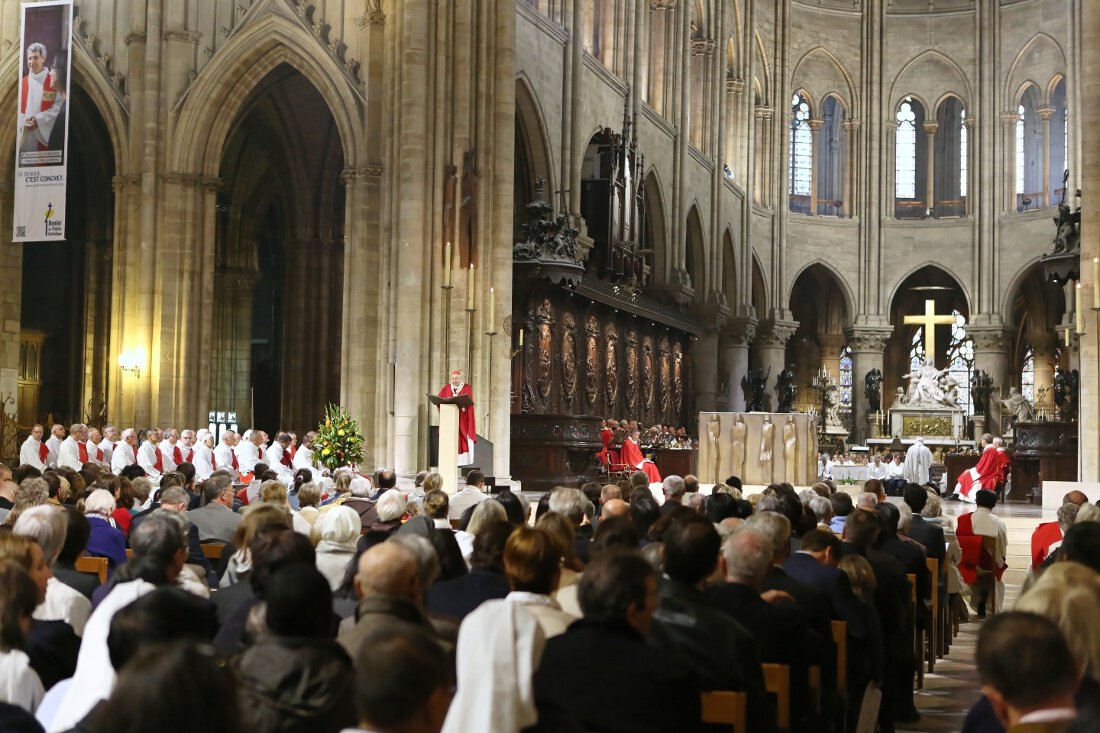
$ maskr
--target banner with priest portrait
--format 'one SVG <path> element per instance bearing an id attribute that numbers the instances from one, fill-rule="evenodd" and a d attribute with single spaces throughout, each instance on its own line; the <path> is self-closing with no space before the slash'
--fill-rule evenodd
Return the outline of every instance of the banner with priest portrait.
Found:
<path id="1" fill-rule="evenodd" d="M 65 241 L 65 229 L 68 117 L 67 112 L 71 58 L 72 0 L 47 0 L 21 4 L 21 67 L 16 135 L 15 178 L 13 197 L 13 241 Z"/>

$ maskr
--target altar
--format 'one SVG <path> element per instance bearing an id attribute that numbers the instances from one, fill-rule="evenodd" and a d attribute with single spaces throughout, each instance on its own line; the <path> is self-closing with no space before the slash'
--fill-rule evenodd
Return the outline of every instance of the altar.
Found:
<path id="1" fill-rule="evenodd" d="M 698 418 L 699 451 L 697 475 L 701 483 L 721 483 L 731 475 L 739 477 L 743 483 L 765 485 L 784 481 L 796 486 L 810 486 L 816 481 L 818 448 L 817 435 L 817 417 L 802 413 L 763 413 L 701 412 Z"/>

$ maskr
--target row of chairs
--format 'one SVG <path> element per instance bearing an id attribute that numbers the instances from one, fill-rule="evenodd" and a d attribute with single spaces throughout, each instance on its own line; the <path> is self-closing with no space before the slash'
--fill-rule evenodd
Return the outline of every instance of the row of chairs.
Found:
<path id="1" fill-rule="evenodd" d="M 74 567 L 79 572 L 91 574 L 97 576 L 101 585 L 107 583 L 108 577 L 108 559 L 103 557 L 83 556 L 77 558 Z M 225 547 L 225 543 L 215 542 L 201 544 L 204 556 L 209 560 L 216 561 L 221 559 Z M 134 552 L 130 549 L 126 550 L 128 558 L 132 558 Z"/>

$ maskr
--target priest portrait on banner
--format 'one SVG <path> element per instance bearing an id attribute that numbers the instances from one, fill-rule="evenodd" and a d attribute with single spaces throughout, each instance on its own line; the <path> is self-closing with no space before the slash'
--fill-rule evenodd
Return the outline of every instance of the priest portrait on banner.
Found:
<path id="1" fill-rule="evenodd" d="M 459 407 L 459 421 L 458 456 L 457 465 L 462 466 L 474 464 L 474 448 L 477 441 L 474 408 L 471 404 L 471 407 Z M 462 372 L 457 369 L 451 372 L 449 383 L 442 388 L 437 396 L 446 399 L 452 399 L 461 395 L 469 396 L 473 400 L 472 387 L 464 382 Z"/>
<path id="2" fill-rule="evenodd" d="M 58 73 L 47 65 L 48 51 L 44 44 L 35 42 L 28 45 L 26 55 L 26 74 L 22 77 L 20 89 L 19 140 L 19 153 L 35 153 L 49 150 L 54 126 L 62 109 L 65 91 L 61 86 Z M 59 141 L 54 137 L 55 146 Z"/>

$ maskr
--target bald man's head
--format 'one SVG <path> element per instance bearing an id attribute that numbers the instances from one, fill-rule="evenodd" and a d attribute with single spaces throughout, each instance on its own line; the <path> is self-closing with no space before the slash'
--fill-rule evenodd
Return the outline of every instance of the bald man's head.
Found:
<path id="1" fill-rule="evenodd" d="M 1081 506 L 1089 502 L 1087 495 L 1083 492 L 1079 490 L 1072 490 L 1063 497 L 1063 504 L 1070 503 Z"/>
<path id="2" fill-rule="evenodd" d="M 600 517 L 602 521 L 612 517 L 623 516 L 627 516 L 629 512 L 629 506 L 626 502 L 619 498 L 613 498 L 604 503 L 602 507 Z"/>
<path id="3" fill-rule="evenodd" d="M 370 595 L 387 595 L 405 598 L 418 603 L 423 592 L 419 585 L 416 558 L 408 548 L 398 542 L 384 542 L 369 549 L 360 557 L 355 583 L 357 593 L 360 598 Z"/>

